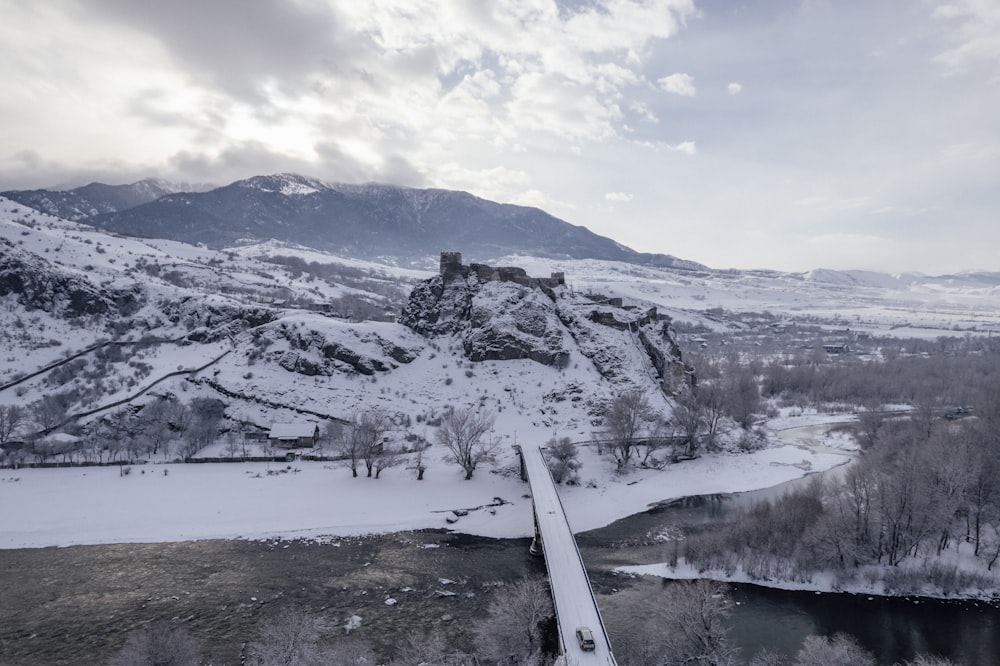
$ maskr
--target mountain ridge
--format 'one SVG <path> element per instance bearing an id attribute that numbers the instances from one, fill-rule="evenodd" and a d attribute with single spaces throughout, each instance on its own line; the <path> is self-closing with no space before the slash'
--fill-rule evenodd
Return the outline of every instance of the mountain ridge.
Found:
<path id="1" fill-rule="evenodd" d="M 1000 286 L 1000 271 L 968 270 L 938 276 L 915 272 L 891 273 L 875 271 L 820 268 L 796 273 L 766 269 L 718 269 L 666 254 L 638 252 L 618 242 L 555 217 L 539 208 L 494 202 L 465 192 L 438 188 L 412 188 L 375 182 L 338 183 L 287 172 L 250 177 L 219 187 L 186 185 L 150 178 L 125 185 L 108 185 L 96 182 L 72 189 L 43 189 L 0 192 L 7 199 L 54 216 L 130 236 L 168 239 L 220 248 L 274 241 L 315 248 L 320 251 L 392 265 L 431 269 L 440 250 L 461 250 L 468 259 L 493 263 L 503 256 L 524 255 L 554 259 L 594 259 L 717 275 L 780 277 L 851 288 L 918 288 L 924 284 L 964 283 L 974 288 L 987 289 Z"/>
<path id="2" fill-rule="evenodd" d="M 88 186 L 58 193 L 47 190 L 2 192 L 2 196 L 47 213 L 131 236 L 165 238 L 218 247 L 251 241 L 280 240 L 363 258 L 389 257 L 403 264 L 425 263 L 443 248 L 460 248 L 469 257 L 483 261 L 512 252 L 557 258 L 590 258 L 702 271 L 706 266 L 665 254 L 642 253 L 536 208 L 495 202 L 465 192 L 433 188 L 420 189 L 377 183 L 352 184 L 329 183 L 313 178 L 287 173 L 251 177 L 203 192 L 164 191 L 152 197 L 148 180 L 125 186 Z"/>

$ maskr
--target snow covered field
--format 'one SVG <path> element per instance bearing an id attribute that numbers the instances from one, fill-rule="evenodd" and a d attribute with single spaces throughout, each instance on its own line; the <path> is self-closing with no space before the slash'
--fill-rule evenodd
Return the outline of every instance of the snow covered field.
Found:
<path id="1" fill-rule="evenodd" d="M 130 542 L 164 542 L 215 538 L 336 537 L 427 528 L 448 528 L 468 534 L 505 538 L 531 536 L 533 529 L 528 489 L 515 472 L 516 454 L 508 450 L 500 464 L 507 474 L 491 473 L 490 468 L 480 468 L 472 481 L 464 481 L 458 467 L 433 459 L 423 482 L 403 467 L 386 470 L 381 479 L 351 478 L 349 470 L 331 463 L 240 463 L 143 465 L 133 467 L 130 475 L 121 476 L 117 467 L 0 470 L 0 549 Z M 574 532 L 602 527 L 619 518 L 646 510 L 651 503 L 697 494 L 743 491 L 770 486 L 845 462 L 843 454 L 813 453 L 797 446 L 785 445 L 750 454 L 712 455 L 674 465 L 662 471 L 642 470 L 616 477 L 610 460 L 600 458 L 592 447 L 580 447 L 582 486 L 559 487 Z M 477 508 L 453 524 L 445 522 L 452 510 Z M 497 497 L 509 503 L 491 507 Z"/>

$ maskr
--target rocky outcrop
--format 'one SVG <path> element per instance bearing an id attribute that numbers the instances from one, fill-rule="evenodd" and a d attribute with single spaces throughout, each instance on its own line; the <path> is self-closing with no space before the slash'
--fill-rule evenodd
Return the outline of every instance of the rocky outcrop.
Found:
<path id="1" fill-rule="evenodd" d="M 693 382 L 693 369 L 683 362 L 680 349 L 673 329 L 667 321 L 651 322 L 638 330 L 638 337 L 660 379 L 664 391 L 671 395 L 676 393 L 681 387 L 689 385 Z"/>
<path id="2" fill-rule="evenodd" d="M 187 297 L 176 301 L 170 300 L 160 300 L 157 304 L 159 312 L 172 324 L 182 326 L 189 331 L 188 339 L 194 342 L 213 342 L 233 337 L 245 331 L 270 323 L 280 317 L 280 310 L 261 306 L 231 304 L 222 301 L 212 302 L 193 297 Z"/>
<path id="3" fill-rule="evenodd" d="M 357 374 L 371 376 L 378 372 L 387 372 L 415 359 L 420 350 L 403 346 L 374 332 L 359 327 L 348 330 L 323 331 L 322 324 L 335 325 L 327 321 L 317 320 L 316 327 L 287 325 L 283 323 L 271 329 L 267 334 L 269 340 L 282 339 L 288 347 L 268 352 L 268 356 L 281 367 L 288 371 L 309 376 L 330 376 L 340 373 Z"/>
<path id="4" fill-rule="evenodd" d="M 401 322 L 424 336 L 456 335 L 460 337 L 465 356 L 472 361 L 528 359 L 548 366 L 563 367 L 571 361 L 574 351 L 589 360 L 604 378 L 626 390 L 653 378 L 666 394 L 673 394 L 688 379 L 669 320 L 659 317 L 655 308 L 622 307 L 620 299 L 607 299 L 597 302 L 574 294 L 566 288 L 561 273 L 545 279 L 530 278 L 520 269 L 492 269 L 478 265 L 462 266 L 458 253 L 444 253 L 442 259 L 440 275 L 416 285 L 403 312 Z"/>
<path id="5" fill-rule="evenodd" d="M 481 280 L 477 271 L 446 269 L 443 262 L 442 274 L 416 285 L 402 314 L 401 323 L 426 336 L 460 334 L 466 357 L 473 361 L 529 359 L 547 365 L 559 365 L 566 362 L 569 356 L 564 331 L 559 321 L 551 298 L 538 289 L 531 288 L 518 281 Z"/>
<path id="6" fill-rule="evenodd" d="M 111 289 L 99 287 L 82 275 L 61 269 L 57 266 L 36 256 L 18 251 L 10 241 L 0 239 L 0 296 L 13 294 L 27 310 L 41 310 L 51 314 L 68 318 L 111 315 L 127 317 L 139 309 L 144 299 L 144 294 L 138 285 L 128 289 Z"/>
<path id="7" fill-rule="evenodd" d="M 546 365 L 564 366 L 569 358 L 564 331 L 555 312 L 552 301 L 539 291 L 506 283 L 490 282 L 481 286 L 471 299 L 471 309 L 463 344 L 466 356 L 473 361 L 527 359 Z"/>
<path id="8" fill-rule="evenodd" d="M 400 322 L 422 335 L 432 336 L 459 332 L 466 325 L 471 309 L 472 290 L 466 278 L 460 276 L 447 278 L 440 275 L 418 283 L 414 288 L 402 313 Z"/>

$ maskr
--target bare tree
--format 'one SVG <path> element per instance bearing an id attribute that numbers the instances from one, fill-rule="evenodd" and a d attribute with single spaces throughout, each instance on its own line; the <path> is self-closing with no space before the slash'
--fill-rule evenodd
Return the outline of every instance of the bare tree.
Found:
<path id="1" fill-rule="evenodd" d="M 252 666 L 305 666 L 319 663 L 319 644 L 321 629 L 318 618 L 301 610 L 286 608 L 264 622 L 258 630 L 258 638 L 247 645 L 248 663 Z"/>
<path id="2" fill-rule="evenodd" d="M 225 451 L 229 456 L 230 458 L 234 458 L 240 449 L 240 438 L 239 433 L 231 430 L 225 434 Z"/>
<path id="3" fill-rule="evenodd" d="M 347 666 L 372 666 L 380 663 L 372 648 L 368 642 L 358 636 L 352 636 L 341 638 L 334 643 L 323 648 L 320 655 L 320 660 L 313 663 L 317 666 L 327 666 L 333 664 Z"/>
<path id="4" fill-rule="evenodd" d="M 203 448 L 214 442 L 218 437 L 221 423 L 224 417 L 225 403 L 215 398 L 199 398 L 192 399 L 189 407 L 191 416 L 190 422 L 183 434 L 183 445 L 182 457 L 190 457 Z"/>
<path id="5" fill-rule="evenodd" d="M 65 421 L 70 399 L 65 394 L 49 394 L 29 405 L 36 428 L 44 433 L 53 429 Z"/>
<path id="6" fill-rule="evenodd" d="M 541 663 L 542 623 L 555 616 L 552 601 L 545 580 L 538 578 L 523 578 L 517 582 L 509 585 L 497 592 L 487 611 L 488 616 L 476 626 L 474 641 L 477 657 L 486 658 L 498 664 L 522 666 Z"/>
<path id="7" fill-rule="evenodd" d="M 183 405 L 176 401 L 163 398 L 159 398 L 144 406 L 137 416 L 140 423 L 140 432 L 145 441 L 147 450 L 154 456 L 162 450 L 165 456 L 167 453 L 167 445 L 173 437 L 173 430 L 172 423 L 177 419 L 178 411 L 183 409 Z"/>
<path id="8" fill-rule="evenodd" d="M 727 408 L 727 396 L 721 380 L 699 383 L 695 388 L 694 394 L 701 406 L 704 416 L 703 422 L 705 427 L 704 436 L 704 445 L 709 451 L 716 450 L 718 438 L 726 422 Z"/>
<path id="9" fill-rule="evenodd" d="M 417 473 L 417 480 L 419 481 L 423 480 L 427 467 L 424 458 L 424 449 L 422 447 L 417 453 L 413 466 L 407 469 L 413 468 Z"/>
<path id="10" fill-rule="evenodd" d="M 642 392 L 630 391 L 620 395 L 613 400 L 604 412 L 604 424 L 606 436 L 612 441 L 612 451 L 619 471 L 625 470 L 642 436 L 649 424 L 649 404 Z"/>
<path id="11" fill-rule="evenodd" d="M 676 397 L 671 423 L 674 429 L 684 441 L 683 455 L 690 456 L 696 453 L 700 443 L 699 439 L 704 423 L 704 410 L 692 388 L 680 392 Z"/>
<path id="12" fill-rule="evenodd" d="M 737 359 L 731 359 L 726 369 L 723 386 L 725 410 L 730 417 L 745 430 L 749 430 L 753 424 L 753 417 L 761 411 L 760 390 L 752 368 L 742 364 Z"/>
<path id="13" fill-rule="evenodd" d="M 16 405 L 0 405 L 0 448 L 5 448 L 7 444 L 20 434 L 22 428 L 26 425 L 27 421 L 26 415 L 24 409 Z"/>
<path id="14" fill-rule="evenodd" d="M 391 666 L 464 666 L 474 664 L 474 658 L 468 655 L 450 651 L 443 636 L 438 631 L 428 635 L 410 634 L 399 648 L 396 658 L 391 662 Z"/>
<path id="15" fill-rule="evenodd" d="M 386 469 L 399 466 L 406 460 L 401 451 L 391 449 L 383 447 L 375 458 L 373 464 L 375 473 L 374 478 L 379 480 L 381 472 Z"/>
<path id="16" fill-rule="evenodd" d="M 699 426 L 703 435 L 704 446 L 711 451 L 716 447 L 717 439 L 725 423 L 729 411 L 730 401 L 726 378 L 719 365 L 703 357 L 692 356 L 690 360 L 693 365 L 697 379 L 685 398 L 693 402 L 698 415 Z"/>
<path id="17" fill-rule="evenodd" d="M 723 585 L 713 581 L 700 580 L 690 583 L 677 583 L 671 587 L 671 594 L 660 611 L 657 623 L 661 629 L 664 639 L 663 654 L 666 658 L 664 664 L 703 664 L 707 666 L 731 666 L 737 663 L 738 649 L 729 637 L 724 621 L 730 613 L 732 602 Z"/>
<path id="18" fill-rule="evenodd" d="M 554 481 L 558 484 L 564 482 L 570 485 L 578 483 L 578 471 L 581 465 L 577 458 L 576 446 L 569 437 L 553 437 L 547 442 L 545 451 L 549 469 Z"/>
<path id="19" fill-rule="evenodd" d="M 808 636 L 796 656 L 793 666 L 875 666 L 877 662 L 873 655 L 860 646 L 853 638 L 845 634 L 836 634 L 832 638 L 823 636 Z"/>
<path id="20" fill-rule="evenodd" d="M 862 448 L 867 450 L 873 447 L 878 441 L 884 424 L 886 419 L 885 414 L 884 407 L 876 402 L 868 402 L 858 416 L 858 422 L 856 431 L 858 441 Z"/>
<path id="21" fill-rule="evenodd" d="M 127 451 L 133 428 L 131 413 L 126 409 L 120 408 L 107 414 L 100 419 L 97 431 L 109 455 L 109 462 L 114 460 Z"/>
<path id="22" fill-rule="evenodd" d="M 917 656 L 913 661 L 904 662 L 902 666 L 960 666 L 956 663 L 947 658 L 930 655 L 922 655 Z"/>
<path id="23" fill-rule="evenodd" d="M 994 448 L 981 438 L 981 446 L 972 449 L 968 463 L 970 472 L 965 494 L 966 512 L 969 518 L 967 529 L 974 544 L 974 554 L 978 557 L 981 551 L 983 527 L 991 522 L 994 517 L 1000 514 L 1000 461 Z"/>
<path id="24" fill-rule="evenodd" d="M 251 666 L 324 666 L 330 664 L 346 665 L 379 663 L 369 645 L 357 637 L 347 637 L 327 646 L 321 645 L 322 623 L 319 617 L 296 608 L 286 608 L 260 625 L 257 638 L 247 646 L 248 662 Z"/>
<path id="25" fill-rule="evenodd" d="M 183 627 L 173 626 L 164 622 L 158 622 L 131 632 L 122 650 L 112 662 L 113 666 L 196 666 L 199 662 L 197 643 Z"/>
<path id="26" fill-rule="evenodd" d="M 749 663 L 749 666 L 788 666 L 788 661 L 784 655 L 780 653 L 776 653 L 765 649 L 753 657 Z"/>
<path id="27" fill-rule="evenodd" d="M 484 436 L 492 429 L 495 419 L 494 415 L 487 411 L 475 411 L 469 407 L 459 409 L 451 409 L 442 416 L 441 423 L 436 432 L 437 441 L 448 449 L 453 461 L 465 470 L 465 480 L 471 479 L 476 468 L 483 461 L 491 460 L 498 444 L 495 440 L 484 440 Z"/>
<path id="28" fill-rule="evenodd" d="M 388 416 L 382 410 L 356 411 L 352 419 L 352 425 L 341 429 L 339 435 L 339 449 L 346 458 L 347 463 L 352 472 L 352 477 L 357 477 L 359 463 L 363 461 L 367 470 L 367 474 L 370 478 L 376 461 L 383 452 L 383 440 L 390 427 Z"/>

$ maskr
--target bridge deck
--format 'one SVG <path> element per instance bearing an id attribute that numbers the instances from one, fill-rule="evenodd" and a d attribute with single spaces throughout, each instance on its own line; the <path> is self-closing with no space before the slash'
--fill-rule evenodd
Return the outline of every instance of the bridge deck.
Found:
<path id="1" fill-rule="evenodd" d="M 521 453 L 533 497 L 535 515 L 541 536 L 544 555 L 549 575 L 564 655 L 567 665 L 616 665 L 600 613 L 577 545 L 541 450 L 537 446 L 521 445 Z M 577 627 L 587 627 L 592 631 L 595 643 L 595 651 L 585 651 L 581 649 L 575 634 Z"/>

